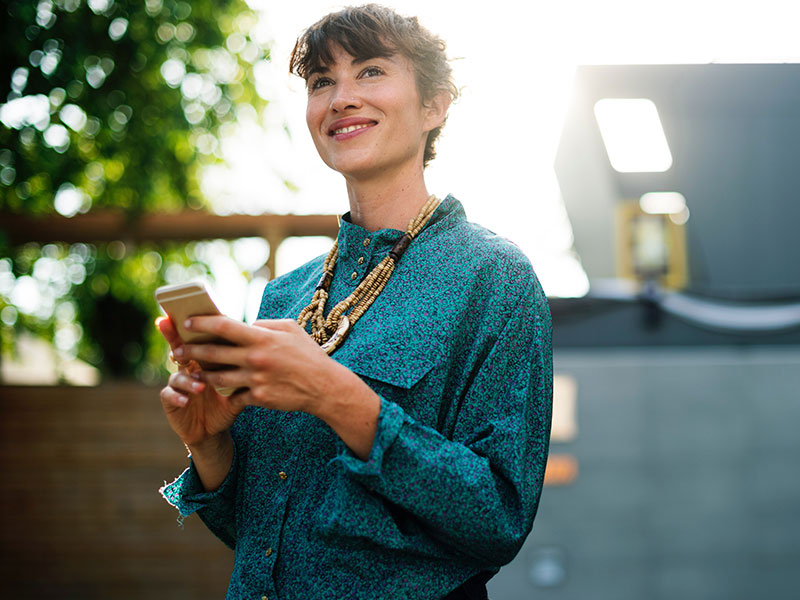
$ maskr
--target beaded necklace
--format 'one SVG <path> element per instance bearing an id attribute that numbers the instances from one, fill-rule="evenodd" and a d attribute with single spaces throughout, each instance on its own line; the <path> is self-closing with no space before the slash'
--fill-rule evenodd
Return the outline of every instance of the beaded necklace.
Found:
<path id="1" fill-rule="evenodd" d="M 357 320 L 365 313 L 384 288 L 397 263 L 415 237 L 425 226 L 440 203 L 439 199 L 432 195 L 415 218 L 410 221 L 405 233 L 394 245 L 387 256 L 376 266 L 348 297 L 337 304 L 325 318 L 323 314 L 338 255 L 338 242 L 335 242 L 323 264 L 323 273 L 309 305 L 301 311 L 296 321 L 303 329 L 311 319 L 311 337 L 330 355 L 340 346 Z"/>

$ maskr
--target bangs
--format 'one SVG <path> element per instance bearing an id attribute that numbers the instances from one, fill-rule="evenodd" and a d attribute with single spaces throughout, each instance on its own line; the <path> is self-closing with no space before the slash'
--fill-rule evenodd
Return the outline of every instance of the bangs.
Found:
<path id="1" fill-rule="evenodd" d="M 366 60 L 374 58 L 387 58 L 397 53 L 397 48 L 386 43 L 381 38 L 364 35 L 370 32 L 358 32 L 358 36 L 336 27 L 337 31 L 327 32 L 321 29 L 311 32 L 306 41 L 305 52 L 300 63 L 296 69 L 297 74 L 307 80 L 309 76 L 321 68 L 328 66 L 334 62 L 332 49 L 336 44 L 357 60 Z"/>
<path id="2" fill-rule="evenodd" d="M 336 44 L 356 59 L 386 58 L 399 53 L 406 54 L 408 50 L 401 41 L 409 26 L 383 16 L 382 20 L 375 14 L 360 14 L 353 10 L 329 15 L 305 31 L 297 41 L 290 60 L 290 71 L 306 80 L 317 70 L 333 63 L 333 48 Z"/>

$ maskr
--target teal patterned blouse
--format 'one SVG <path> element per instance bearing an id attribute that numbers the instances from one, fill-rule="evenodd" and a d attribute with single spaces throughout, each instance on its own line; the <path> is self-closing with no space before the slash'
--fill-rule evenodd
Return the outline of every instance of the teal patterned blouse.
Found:
<path id="1" fill-rule="evenodd" d="M 240 600 L 395 599 L 439 600 L 476 574 L 488 578 L 515 556 L 531 530 L 541 491 L 548 450 L 552 392 L 551 320 L 547 302 L 529 261 L 514 244 L 467 220 L 460 202 L 448 195 L 404 255 L 384 290 L 332 357 L 359 375 L 381 398 L 378 428 L 368 461 L 357 459 L 326 424 L 310 414 L 247 407 L 231 428 L 236 456 L 230 473 L 217 492 L 205 493 L 192 464 L 178 479 L 160 491 L 185 516 L 197 511 L 210 530 L 235 551 L 235 562 L 227 598 Z M 327 308 L 344 299 L 389 250 L 403 232 L 389 228 L 370 233 L 343 217 L 338 238 L 340 251 Z M 258 318 L 295 318 L 308 303 L 321 276 L 323 257 L 267 284 Z"/>

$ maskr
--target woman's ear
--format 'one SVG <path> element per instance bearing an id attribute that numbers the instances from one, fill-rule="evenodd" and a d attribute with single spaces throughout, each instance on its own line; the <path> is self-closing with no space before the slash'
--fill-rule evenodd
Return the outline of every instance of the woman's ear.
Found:
<path id="1" fill-rule="evenodd" d="M 452 100 L 449 92 L 443 90 L 431 98 L 428 102 L 423 105 L 426 112 L 425 125 L 425 131 L 430 131 L 440 126 L 444 123 L 450 105 Z"/>

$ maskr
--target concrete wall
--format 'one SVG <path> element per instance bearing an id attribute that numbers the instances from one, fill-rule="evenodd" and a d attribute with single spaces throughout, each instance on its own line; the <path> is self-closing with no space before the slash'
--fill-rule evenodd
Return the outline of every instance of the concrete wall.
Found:
<path id="1" fill-rule="evenodd" d="M 623 600 L 796 598 L 800 584 L 800 346 L 784 347 L 559 350 L 555 355 L 556 372 L 574 377 L 578 385 L 577 404 L 578 434 L 572 442 L 552 445 L 552 452 L 571 453 L 578 460 L 579 474 L 573 485 L 545 489 L 534 528 L 519 556 L 489 583 L 491 600 L 566 599 Z"/>

